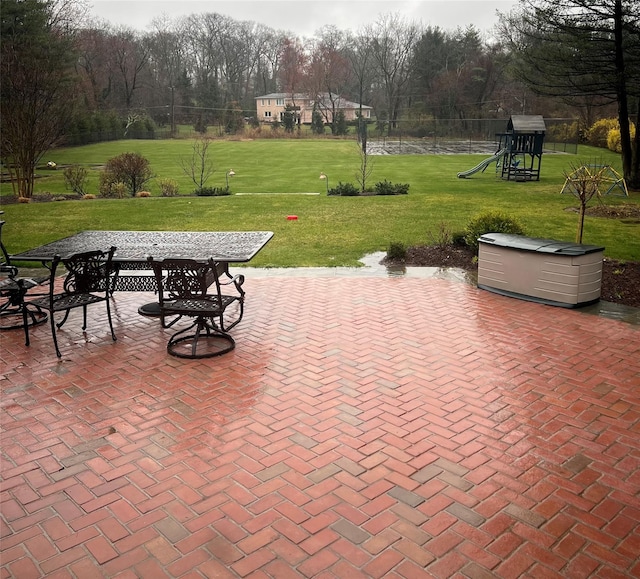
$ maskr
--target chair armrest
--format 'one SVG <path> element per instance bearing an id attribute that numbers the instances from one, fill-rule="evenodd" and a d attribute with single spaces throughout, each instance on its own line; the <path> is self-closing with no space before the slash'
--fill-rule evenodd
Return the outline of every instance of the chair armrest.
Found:
<path id="1" fill-rule="evenodd" d="M 0 265 L 0 273 L 2 273 L 6 274 L 10 278 L 14 278 L 18 273 L 18 268 L 14 266 L 3 264 L 4 265 Z"/>
<path id="2" fill-rule="evenodd" d="M 246 277 L 242 274 L 237 274 L 224 281 L 220 278 L 220 286 L 224 286 L 233 284 L 242 294 L 245 291 L 241 287 L 244 283 Z"/>

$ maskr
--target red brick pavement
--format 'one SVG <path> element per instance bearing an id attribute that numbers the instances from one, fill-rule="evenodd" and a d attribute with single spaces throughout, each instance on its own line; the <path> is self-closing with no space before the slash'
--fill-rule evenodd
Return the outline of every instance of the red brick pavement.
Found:
<path id="1" fill-rule="evenodd" d="M 459 282 L 400 278 L 249 278 L 246 317 L 233 331 L 238 346 L 231 354 L 203 361 L 180 360 L 165 354 L 168 331 L 136 312 L 151 294 L 118 294 L 113 305 L 118 342 L 111 342 L 102 307 L 94 307 L 89 332 L 83 337 L 77 313 L 59 334 L 63 360 L 57 361 L 47 325 L 34 329 L 31 348 L 24 347 L 19 330 L 0 334 L 2 406 L 1 577 L 152 577 L 315 577 L 319 578 L 520 577 L 640 577 L 640 327 L 584 314 L 498 296 Z"/>

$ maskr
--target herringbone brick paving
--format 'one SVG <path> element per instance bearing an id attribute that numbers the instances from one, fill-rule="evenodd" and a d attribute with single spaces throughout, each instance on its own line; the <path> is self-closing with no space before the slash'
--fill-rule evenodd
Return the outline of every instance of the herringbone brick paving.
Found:
<path id="1" fill-rule="evenodd" d="M 153 297 L 149 294 L 117 294 L 113 303 L 117 342 L 111 341 L 102 307 L 95 307 L 87 335 L 82 335 L 78 314 L 59 333 L 63 360 L 58 363 L 47 325 L 33 329 L 31 348 L 25 348 L 20 330 L 1 334 L 2 404 L 1 577 L 143 577 L 315 577 L 319 578 L 520 577 L 640 577 L 640 328 L 620 322 L 497 296 L 460 282 L 400 278 L 248 277 L 246 318 L 233 331 L 238 347 L 223 357 L 200 361 L 180 360 L 166 354 L 168 333 L 156 320 L 138 316 L 136 307 Z"/>

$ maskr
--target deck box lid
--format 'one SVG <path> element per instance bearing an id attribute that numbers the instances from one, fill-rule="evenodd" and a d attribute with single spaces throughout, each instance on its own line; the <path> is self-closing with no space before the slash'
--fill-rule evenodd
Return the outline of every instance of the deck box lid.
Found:
<path id="1" fill-rule="evenodd" d="M 519 250 L 575 256 L 604 251 L 604 247 L 591 245 L 587 245 L 542 238 L 535 238 L 512 234 L 494 233 L 488 233 L 483 235 L 478 239 L 479 243 L 504 247 Z"/>

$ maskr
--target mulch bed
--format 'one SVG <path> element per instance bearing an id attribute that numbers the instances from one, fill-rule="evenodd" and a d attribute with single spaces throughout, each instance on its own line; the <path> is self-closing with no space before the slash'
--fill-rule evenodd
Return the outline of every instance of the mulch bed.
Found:
<path id="1" fill-rule="evenodd" d="M 640 262 L 627 262 L 605 258 L 603 262 L 603 268 L 601 290 L 601 300 L 636 307 L 640 307 Z M 408 248 L 406 257 L 401 264 L 408 266 L 448 267 L 463 269 L 469 271 L 477 271 L 476 253 L 468 248 L 449 245 L 443 246 L 415 246 Z M 394 262 L 384 259 L 385 263 L 390 265 Z"/>

